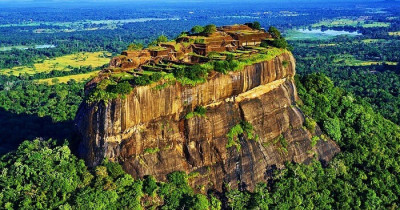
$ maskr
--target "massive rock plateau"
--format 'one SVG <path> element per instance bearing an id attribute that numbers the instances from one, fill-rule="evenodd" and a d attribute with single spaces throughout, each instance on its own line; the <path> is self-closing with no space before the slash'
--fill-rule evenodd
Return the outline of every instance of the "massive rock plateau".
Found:
<path id="1" fill-rule="evenodd" d="M 157 84 L 135 87 L 133 91 L 124 98 L 115 99 L 106 103 L 82 104 L 76 118 L 77 127 L 82 138 L 80 153 L 90 166 L 98 165 L 106 158 L 121 164 L 125 171 L 136 177 L 142 177 L 146 175 L 153 175 L 159 180 L 165 180 L 167 174 L 176 171 L 184 171 L 192 174 L 191 184 L 200 188 L 221 190 L 226 183 L 233 188 L 245 188 L 252 191 L 256 183 L 266 181 L 271 175 L 272 169 L 284 167 L 286 161 L 301 163 L 308 163 L 315 157 L 324 162 L 328 161 L 339 151 L 339 147 L 331 140 L 321 140 L 314 146 L 310 145 L 313 134 L 303 127 L 304 116 L 296 104 L 298 100 L 294 79 L 295 71 L 295 61 L 291 53 L 285 53 L 271 60 L 247 66 L 243 70 L 227 74 L 215 73 L 209 76 L 207 82 L 194 86 L 184 86 L 177 82 L 162 89 L 154 88 Z M 227 135 L 234 126 L 243 121 L 249 122 L 254 128 L 254 132 L 260 137 L 256 140 L 249 140 L 246 135 L 239 135 L 240 151 L 235 146 L 227 148 L 228 139 Z M 185 115 L 194 110 L 198 105 L 207 108 L 206 115 L 186 119 Z"/>

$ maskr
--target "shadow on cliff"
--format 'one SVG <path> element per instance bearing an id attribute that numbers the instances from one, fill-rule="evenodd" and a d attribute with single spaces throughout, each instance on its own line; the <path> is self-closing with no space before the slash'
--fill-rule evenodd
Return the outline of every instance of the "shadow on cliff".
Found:
<path id="1" fill-rule="evenodd" d="M 14 114 L 4 110 L 5 109 L 0 108 L 0 155 L 2 155 L 13 150 L 17 149 L 20 144 L 25 140 L 32 140 L 38 138 L 42 138 L 46 140 L 50 138 L 57 140 L 57 143 L 62 144 L 66 138 L 68 139 L 70 147 L 72 151 L 76 151 L 77 145 L 76 135 L 73 128 L 73 121 L 61 122 L 53 122 L 50 117 L 39 117 L 35 115 L 21 114 Z"/>

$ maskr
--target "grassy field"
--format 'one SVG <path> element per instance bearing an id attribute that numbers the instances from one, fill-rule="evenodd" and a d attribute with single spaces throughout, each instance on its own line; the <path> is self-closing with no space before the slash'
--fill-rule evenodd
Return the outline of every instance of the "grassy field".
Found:
<path id="1" fill-rule="evenodd" d="M 97 75 L 99 71 L 95 71 L 93 72 L 86 73 L 84 74 L 72 75 L 60 77 L 57 77 L 45 79 L 36 80 L 37 83 L 42 83 L 40 84 L 47 83 L 50 85 L 57 83 L 66 83 L 71 80 L 74 80 L 78 82 L 84 81 L 88 79 Z"/>
<path id="2" fill-rule="evenodd" d="M 360 26 L 365 28 L 382 27 L 389 27 L 390 25 L 390 23 L 382 22 L 373 22 L 362 20 L 342 19 L 337 19 L 335 20 L 328 20 L 322 21 L 318 23 L 312 25 L 312 27 L 320 27 L 324 25 L 325 26 L 329 27 L 348 26 L 353 26 L 355 27 Z"/>
<path id="3" fill-rule="evenodd" d="M 384 42 L 387 40 L 383 39 L 366 39 L 362 40 L 362 42 L 367 44 L 374 43 Z"/>
<path id="4" fill-rule="evenodd" d="M 25 73 L 30 75 L 43 72 L 49 72 L 54 70 L 59 71 L 69 71 L 74 68 L 77 68 L 81 66 L 92 66 L 93 68 L 101 66 L 110 62 L 110 54 L 106 52 L 98 52 L 88 53 L 82 52 L 84 53 L 80 53 L 68 55 L 50 59 L 35 63 L 33 66 L 20 66 L 9 69 L 1 69 L 0 74 L 13 75 L 17 76 L 21 74 L 25 74 Z"/>
<path id="5" fill-rule="evenodd" d="M 398 32 L 389 32 L 389 35 L 392 36 L 400 36 L 400 31 L 396 31 Z"/>
<path id="6" fill-rule="evenodd" d="M 340 55 L 342 56 L 338 56 L 334 61 L 334 62 L 339 64 L 343 64 L 347 66 L 362 66 L 379 65 L 383 65 L 384 63 L 388 65 L 397 65 L 397 62 L 379 61 L 371 61 L 359 60 L 354 57 L 355 56 L 349 55 Z"/>

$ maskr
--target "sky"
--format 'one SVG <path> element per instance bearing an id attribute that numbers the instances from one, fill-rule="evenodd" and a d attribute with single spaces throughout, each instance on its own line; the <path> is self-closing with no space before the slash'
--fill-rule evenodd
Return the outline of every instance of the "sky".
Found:
<path id="1" fill-rule="evenodd" d="M 0 2 L 15 3 L 57 3 L 62 2 L 66 3 L 73 2 L 126 2 L 154 2 L 154 0 L 82 0 L 30 0 L 0 0 Z M 303 1 L 308 2 L 329 2 L 327 1 L 336 2 L 367 2 L 365 1 L 371 2 L 376 1 L 378 0 L 252 0 L 252 2 L 260 1 L 265 2 L 278 2 L 276 1 L 283 2 L 299 2 Z M 158 1 L 165 2 L 219 2 L 223 1 L 227 2 L 231 1 L 233 2 L 238 1 L 240 0 L 182 0 L 184 1 L 178 0 L 160 0 Z"/>

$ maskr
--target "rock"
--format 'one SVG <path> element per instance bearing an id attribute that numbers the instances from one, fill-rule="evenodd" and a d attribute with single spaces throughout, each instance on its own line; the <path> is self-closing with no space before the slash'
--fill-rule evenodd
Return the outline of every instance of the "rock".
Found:
<path id="1" fill-rule="evenodd" d="M 231 72 L 225 75 L 220 73 L 215 74 L 204 83 L 193 87 L 176 83 L 159 90 L 152 85 L 136 87 L 125 99 L 115 99 L 106 104 L 102 102 L 95 104 L 82 104 L 76 118 L 76 124 L 82 138 L 80 154 L 90 166 L 96 166 L 105 158 L 120 163 L 126 172 L 136 178 L 151 175 L 162 181 L 166 179 L 166 175 L 174 171 L 183 171 L 198 175 L 191 178 L 191 185 L 222 190 L 225 183 L 234 188 L 253 190 L 258 182 L 266 181 L 271 175 L 271 170 L 284 167 L 284 162 L 309 163 L 315 156 L 327 163 L 339 150 L 337 144 L 329 139 L 320 141 L 312 148 L 311 143 L 312 134 L 303 127 L 304 115 L 296 105 L 298 98 L 293 78 L 295 74 L 295 61 L 291 53 L 285 53 L 272 60 L 255 64 L 237 72 Z M 228 140 L 227 135 L 233 127 L 243 121 L 249 122 L 254 127 L 254 133 L 260 137 L 256 140 L 248 139 L 246 135 L 239 135 L 240 151 L 235 146 L 227 148 Z M 198 106 L 203 106 L 208 109 L 206 115 L 186 119 L 185 115 Z M 288 61 L 289 65 L 282 65 L 282 61 Z"/>

